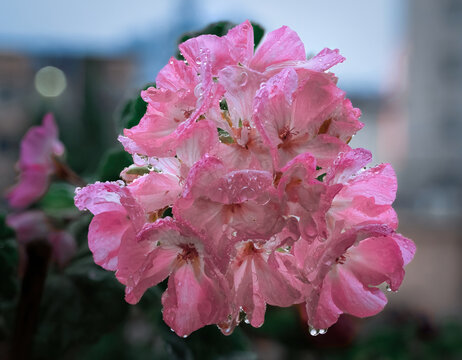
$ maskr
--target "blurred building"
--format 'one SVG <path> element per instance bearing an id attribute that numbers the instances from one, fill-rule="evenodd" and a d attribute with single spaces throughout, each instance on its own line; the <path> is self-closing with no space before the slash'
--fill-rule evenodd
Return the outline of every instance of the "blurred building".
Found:
<path id="1" fill-rule="evenodd" d="M 2 193 L 14 183 L 15 176 L 14 165 L 19 157 L 19 141 L 30 126 L 39 123 L 44 113 L 53 112 L 58 123 L 61 139 L 69 150 L 67 160 L 76 171 L 85 173 L 94 170 L 102 157 L 103 150 L 111 146 L 117 146 L 117 136 L 120 132 L 117 121 L 118 113 L 125 100 L 136 95 L 140 88 L 148 82 L 154 82 L 156 75 L 161 68 L 176 51 L 177 39 L 185 32 L 198 27 L 194 19 L 197 19 L 195 1 L 181 1 L 177 3 L 179 16 L 174 17 L 168 26 L 156 31 L 146 32 L 139 36 L 135 36 L 124 42 L 104 49 L 90 50 L 71 48 L 58 44 L 54 47 L 47 43 L 34 41 L 33 37 L 22 41 L 19 50 L 0 50 L 0 142 L 0 171 L 4 174 L 0 179 L 0 189 Z M 51 66 L 60 75 L 65 77 L 62 89 L 52 89 L 52 93 L 43 92 L 41 86 L 57 86 L 52 72 L 42 82 L 36 77 L 40 70 Z M 0 202 L 4 207 L 5 203 L 2 195 Z"/>
<path id="2" fill-rule="evenodd" d="M 415 240 L 418 250 L 415 259 L 409 266 L 403 288 L 394 304 L 403 303 L 436 316 L 462 315 L 460 299 L 462 295 L 462 264 L 459 257 L 462 250 L 462 140 L 462 0 L 410 0 L 409 4 L 408 41 L 402 64 L 397 71 L 397 76 L 402 78 L 393 89 L 378 122 L 378 144 L 394 156 L 397 163 L 399 185 L 397 205 L 400 218 L 400 232 Z"/>
<path id="3" fill-rule="evenodd" d="M 446 212 L 460 214 L 462 209 L 462 143 L 461 139 L 462 129 L 462 1 L 458 0 L 433 1 L 429 0 L 412 0 L 410 4 L 409 14 L 410 18 L 409 39 L 410 52 L 409 57 L 409 143 L 406 170 L 402 184 L 405 189 L 404 195 L 409 205 L 422 211 L 431 213 L 437 216 Z"/>

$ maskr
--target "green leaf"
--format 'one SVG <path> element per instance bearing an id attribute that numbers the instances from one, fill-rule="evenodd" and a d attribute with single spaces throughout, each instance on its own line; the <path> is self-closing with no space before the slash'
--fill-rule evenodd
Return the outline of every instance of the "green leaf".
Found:
<path id="1" fill-rule="evenodd" d="M 149 173 L 150 171 L 148 167 L 142 166 L 144 167 L 132 166 L 134 167 L 130 167 L 126 172 L 126 174 L 131 175 L 136 175 L 141 176 Z"/>
<path id="2" fill-rule="evenodd" d="M 218 128 L 218 135 L 221 142 L 226 144 L 230 144 L 234 142 L 234 140 L 232 136 L 226 131 L 220 128 Z"/>
<path id="3" fill-rule="evenodd" d="M 121 149 L 109 149 L 104 156 L 100 164 L 98 172 L 98 180 L 103 181 L 115 181 L 120 179 L 120 174 L 123 169 L 129 166 L 133 163 L 131 155 Z"/>
<path id="4" fill-rule="evenodd" d="M 49 215 L 56 217 L 64 217 L 78 212 L 74 204 L 75 187 L 67 183 L 61 182 L 55 182 L 50 185 L 49 189 L 46 194 L 42 197 L 38 203 L 39 208 L 43 209 L 43 211 Z"/>
<path id="5" fill-rule="evenodd" d="M 124 104 L 121 111 L 119 121 L 119 125 L 120 129 L 129 128 L 138 125 L 141 119 L 146 112 L 147 107 L 147 103 L 142 99 L 139 91 L 138 95 L 133 97 Z M 150 87 L 155 87 L 155 83 L 150 83 L 144 86 L 143 91 Z"/>
<path id="6" fill-rule="evenodd" d="M 251 22 L 254 32 L 254 46 L 255 48 L 258 46 L 262 39 L 264 35 L 265 31 L 263 27 L 257 23 Z"/>

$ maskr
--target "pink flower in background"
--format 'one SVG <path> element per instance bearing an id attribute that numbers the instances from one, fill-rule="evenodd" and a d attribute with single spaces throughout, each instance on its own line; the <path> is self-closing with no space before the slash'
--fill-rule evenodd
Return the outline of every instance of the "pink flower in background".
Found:
<path id="1" fill-rule="evenodd" d="M 88 209 L 95 215 L 90 225 L 88 239 L 96 263 L 115 272 L 117 279 L 126 286 L 126 301 L 137 303 L 147 289 L 168 278 L 168 287 L 162 298 L 164 320 L 179 336 L 185 336 L 205 325 L 216 324 L 226 336 L 243 320 L 256 327 L 263 325 L 267 305 L 282 306 L 305 303 L 310 326 L 324 329 L 335 323 L 342 312 L 362 317 L 376 314 L 386 305 L 386 298 L 378 286 L 385 283 L 395 291 L 403 280 L 404 268 L 414 256 L 415 246 L 411 241 L 396 233 L 398 221 L 392 206 L 397 190 L 396 176 L 389 163 L 366 169 L 372 157 L 366 149 L 350 149 L 349 140 L 364 126 L 359 120 L 360 113 L 337 86 L 336 75 L 325 71 L 344 60 L 337 50 L 326 49 L 307 60 L 304 46 L 295 32 L 286 27 L 270 32 L 254 53 L 253 28 L 248 21 L 230 30 L 226 36 L 203 35 L 186 41 L 178 47 L 186 61 L 171 59 L 158 75 L 155 86 L 141 93 L 148 105 L 146 113 L 137 126 L 126 130 L 119 139 L 135 163 L 121 172 L 124 181 L 92 184 L 77 192 L 75 203 L 80 210 Z"/>
<path id="2" fill-rule="evenodd" d="M 44 195 L 49 185 L 49 177 L 54 173 L 55 169 L 53 158 L 56 156 L 61 156 L 64 152 L 64 147 L 58 138 L 58 131 L 52 114 L 47 114 L 43 119 L 42 125 L 33 127 L 29 130 L 21 141 L 20 158 L 18 163 L 19 175 L 19 182 L 8 192 L 6 196 L 10 205 L 15 208 L 22 209 L 27 207 Z"/>
<path id="3" fill-rule="evenodd" d="M 74 237 L 66 231 L 55 229 L 45 214 L 39 210 L 31 210 L 7 216 L 6 223 L 15 231 L 18 242 L 20 246 L 21 257 L 20 262 L 20 268 L 23 273 L 26 263 L 25 258 L 26 254 L 24 250 L 25 246 L 34 241 L 44 241 L 48 242 L 52 250 L 52 258 L 60 267 L 64 267 L 72 258 L 75 254 L 77 250 L 77 246 Z"/>

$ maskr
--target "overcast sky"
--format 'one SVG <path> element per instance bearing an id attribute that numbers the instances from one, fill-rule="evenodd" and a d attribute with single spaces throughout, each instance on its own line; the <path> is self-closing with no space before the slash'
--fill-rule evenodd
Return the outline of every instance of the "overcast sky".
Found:
<path id="1" fill-rule="evenodd" d="M 186 13 L 186 16 L 194 16 L 197 23 L 203 25 L 209 22 L 227 19 L 238 22 L 248 19 L 258 22 L 268 31 L 286 24 L 299 33 L 308 52 L 313 53 L 325 47 L 338 48 L 348 60 L 334 69 L 345 88 L 378 91 L 388 76 L 398 52 L 406 44 L 405 1 L 395 0 L 278 0 L 253 1 L 249 0 L 222 1 L 216 0 L 196 0 L 196 13 Z M 160 1 L 150 0 L 109 0 L 77 1 L 49 0 L 16 0 L 0 2 L 0 50 L 10 49 L 24 52 L 29 47 L 42 45 L 71 48 L 83 54 L 93 52 L 97 49 L 110 51 L 126 44 L 134 39 L 160 32 L 178 16 L 178 5 L 181 0 Z M 192 10 L 182 7 L 187 12 Z"/>

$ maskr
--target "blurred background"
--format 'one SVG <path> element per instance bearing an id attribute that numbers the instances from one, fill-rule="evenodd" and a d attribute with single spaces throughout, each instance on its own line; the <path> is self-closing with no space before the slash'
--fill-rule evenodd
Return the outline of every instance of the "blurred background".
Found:
<path id="1" fill-rule="evenodd" d="M 263 359 L 303 358 L 308 359 L 336 357 L 335 351 L 349 351 L 353 358 L 380 358 L 357 355 L 352 349 L 366 343 L 377 350 L 382 342 L 388 344 L 381 358 L 415 358 L 410 353 L 426 342 L 440 341 L 450 347 L 459 341 L 462 314 L 462 154 L 462 0 L 391 0 L 259 1 L 177 0 L 163 1 L 141 0 L 100 0 L 91 2 L 39 1 L 16 0 L 0 2 L 0 179 L 1 193 L 14 183 L 19 141 L 30 126 L 38 123 L 45 112 L 55 112 L 62 140 L 68 150 L 68 162 L 75 171 L 83 175 L 92 173 L 99 165 L 105 149 L 118 146 L 116 136 L 121 130 L 117 120 L 125 101 L 137 95 L 144 85 L 155 80 L 156 74 L 174 53 L 181 34 L 202 28 L 211 22 L 226 20 L 239 23 L 247 19 L 259 24 L 268 32 L 286 24 L 299 34 L 309 54 L 315 54 L 324 47 L 337 48 L 348 60 L 332 69 L 339 78 L 339 85 L 362 111 L 365 127 L 351 142 L 352 147 L 364 147 L 373 151 L 375 163 L 390 162 L 397 171 L 399 186 L 396 206 L 400 219 L 400 232 L 414 240 L 418 249 L 399 293 L 389 295 L 389 304 L 383 315 L 360 322 L 347 318 L 342 326 L 354 337 L 317 339 L 301 338 L 307 346 L 274 335 L 271 328 L 250 332 L 255 339 L 250 346 L 252 353 Z M 403 353 L 388 355 L 389 347 L 401 348 Z M 143 323 L 136 328 L 141 335 L 133 341 L 143 341 Z M 428 358 L 452 358 L 440 352 Z M 294 347 L 300 348 L 294 356 L 290 350 Z M 2 199 L 1 208 L 6 210 L 6 203 Z"/>

